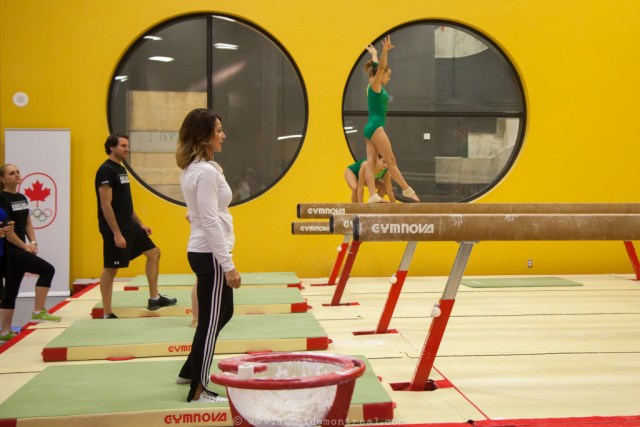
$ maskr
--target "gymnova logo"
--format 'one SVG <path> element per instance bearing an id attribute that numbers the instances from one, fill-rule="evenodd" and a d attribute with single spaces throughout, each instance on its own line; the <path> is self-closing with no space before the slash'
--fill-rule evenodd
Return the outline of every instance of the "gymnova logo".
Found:
<path id="1" fill-rule="evenodd" d="M 226 412 L 213 412 L 209 413 L 183 413 L 168 415 L 164 416 L 164 424 L 187 424 L 202 423 L 223 422 L 227 422 L 227 416 Z"/>
<path id="2" fill-rule="evenodd" d="M 308 214 L 315 215 L 341 215 L 346 213 L 345 208 L 315 208 L 311 207 L 313 208 L 308 208 Z"/>
<path id="3" fill-rule="evenodd" d="M 191 350 L 191 344 L 179 344 L 177 345 L 171 345 L 167 348 L 169 353 L 189 353 Z"/>
<path id="4" fill-rule="evenodd" d="M 329 226 L 327 225 L 302 225 L 299 229 L 303 232 L 329 232 L 330 230 Z"/>
<path id="5" fill-rule="evenodd" d="M 382 234 L 434 234 L 434 224 L 374 224 L 370 227 L 373 233 Z"/>

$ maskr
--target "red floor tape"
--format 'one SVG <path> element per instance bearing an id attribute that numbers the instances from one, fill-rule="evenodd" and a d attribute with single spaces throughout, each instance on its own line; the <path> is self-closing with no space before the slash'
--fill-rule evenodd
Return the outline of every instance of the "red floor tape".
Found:
<path id="1" fill-rule="evenodd" d="M 414 424 L 397 424 L 393 427 L 640 427 L 640 415 L 636 416 L 589 417 L 569 418 L 551 418 L 529 419 L 493 420 L 469 421 L 465 423 L 436 423 Z"/>
<path id="2" fill-rule="evenodd" d="M 589 417 L 565 418 L 527 419 L 470 421 L 473 427 L 640 427 L 640 415 L 638 416 Z"/>

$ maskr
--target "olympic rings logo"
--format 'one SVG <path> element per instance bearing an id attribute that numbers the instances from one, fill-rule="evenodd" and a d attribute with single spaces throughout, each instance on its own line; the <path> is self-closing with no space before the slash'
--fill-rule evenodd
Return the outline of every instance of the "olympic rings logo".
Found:
<path id="1" fill-rule="evenodd" d="M 45 209 L 36 208 L 31 211 L 31 216 L 35 219 L 41 222 L 45 222 L 46 221 L 50 218 L 53 213 L 53 211 L 52 210 L 47 208 Z"/>

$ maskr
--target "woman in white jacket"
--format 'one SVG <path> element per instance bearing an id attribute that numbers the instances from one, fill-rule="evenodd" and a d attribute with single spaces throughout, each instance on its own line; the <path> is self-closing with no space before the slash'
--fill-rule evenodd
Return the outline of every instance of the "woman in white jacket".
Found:
<path id="1" fill-rule="evenodd" d="M 214 152 L 222 152 L 222 145 L 225 137 L 220 116 L 207 109 L 195 109 L 186 116 L 180 130 L 176 154 L 177 165 L 183 170 L 181 177 L 181 187 L 188 210 L 190 225 L 190 235 L 187 252 L 189 263 L 197 278 L 197 297 L 199 308 L 198 321 L 190 353 L 175 382 L 192 384 L 187 397 L 187 402 L 223 402 L 227 400 L 207 389 L 216 341 L 220 331 L 233 315 L 233 289 L 241 286 L 241 276 L 235 268 L 231 254 L 234 242 L 232 218 L 228 208 L 232 198 L 232 192 L 226 181 L 221 168 L 214 160 Z"/>

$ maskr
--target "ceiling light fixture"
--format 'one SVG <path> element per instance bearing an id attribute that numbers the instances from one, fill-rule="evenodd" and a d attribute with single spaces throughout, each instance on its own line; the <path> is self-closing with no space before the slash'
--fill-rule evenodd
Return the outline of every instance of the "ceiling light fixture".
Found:
<path id="1" fill-rule="evenodd" d="M 301 135 L 287 135 L 278 137 L 277 140 L 280 141 L 288 139 L 302 138 L 303 135 L 299 134 Z"/>
<path id="2" fill-rule="evenodd" d="M 151 56 L 153 57 L 149 57 L 149 60 L 161 62 L 170 62 L 174 61 L 174 58 L 165 56 Z"/>
<path id="3" fill-rule="evenodd" d="M 232 50 L 236 50 L 240 47 L 237 45 L 225 43 L 214 43 L 214 48 L 219 49 Z"/>

